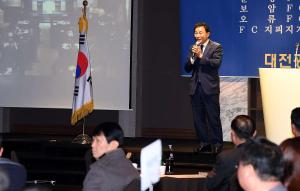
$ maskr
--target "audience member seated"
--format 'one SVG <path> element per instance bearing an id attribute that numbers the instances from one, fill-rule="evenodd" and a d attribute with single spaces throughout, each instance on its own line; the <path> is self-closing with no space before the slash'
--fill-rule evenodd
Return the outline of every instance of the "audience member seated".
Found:
<path id="1" fill-rule="evenodd" d="M 300 137 L 300 107 L 296 107 L 298 108 L 294 108 L 291 113 L 291 121 L 292 133 L 293 133 L 295 137 Z"/>
<path id="2" fill-rule="evenodd" d="M 103 123 L 97 126 L 93 132 L 92 151 L 93 156 L 96 160 L 90 167 L 90 169 L 87 174 L 84 181 L 83 186 L 83 191 L 120 191 L 125 189 L 127 185 L 136 179 L 139 179 L 139 173 L 133 166 L 130 160 L 126 159 L 124 151 L 120 148 L 118 148 L 123 142 L 123 132 L 120 126 L 116 123 L 106 122 L 108 123 Z"/>
<path id="3" fill-rule="evenodd" d="M 208 190 L 213 191 L 213 190 L 217 191 L 238 190 L 239 187 L 236 175 L 236 168 L 238 165 L 239 158 L 241 155 L 243 149 L 246 144 L 246 142 L 256 134 L 256 129 L 255 125 L 253 121 L 249 116 L 244 115 L 240 115 L 235 117 L 231 123 L 231 138 L 236 148 L 229 150 L 225 150 L 221 152 L 221 153 L 217 155 L 215 167 L 208 174 L 206 184 Z"/>
<path id="4" fill-rule="evenodd" d="M 7 158 L 3 158 L 2 155 L 4 151 L 4 149 L 2 146 L 2 137 L 0 137 L 0 168 L 4 170 L 8 175 L 9 181 L 9 185 L 7 190 L 18 191 L 22 189 L 25 185 L 27 176 L 26 170 L 24 166 L 11 160 Z"/>
<path id="5" fill-rule="evenodd" d="M 240 159 L 237 173 L 239 182 L 242 188 L 246 191 L 285 191 L 287 190 L 280 181 L 283 177 L 284 169 L 283 154 L 280 148 L 275 144 L 264 138 L 258 138 L 245 145 L 243 152 Z"/>
<path id="6" fill-rule="evenodd" d="M 285 165 L 284 176 L 283 180 L 284 184 L 288 189 L 290 191 L 300 191 L 300 137 L 295 137 L 297 138 L 291 138 L 284 141 L 280 144 L 280 146 L 283 152 L 283 154 Z"/>

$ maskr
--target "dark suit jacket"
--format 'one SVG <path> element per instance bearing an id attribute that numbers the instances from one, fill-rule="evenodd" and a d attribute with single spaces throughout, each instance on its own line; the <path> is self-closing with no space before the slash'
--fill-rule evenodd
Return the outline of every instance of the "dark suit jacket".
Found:
<path id="1" fill-rule="evenodd" d="M 246 143 L 244 143 L 239 145 L 235 148 L 230 150 L 226 150 L 217 155 L 216 162 L 215 166 L 212 171 L 208 173 L 206 184 L 209 191 L 220 191 L 237 190 L 241 190 L 239 189 L 239 185 L 231 185 L 234 184 L 238 184 L 236 177 L 236 167 L 238 164 L 239 159 L 242 153 L 244 147 Z"/>
<path id="2" fill-rule="evenodd" d="M 205 93 L 208 94 L 219 94 L 220 92 L 220 84 L 219 73 L 218 71 L 222 61 L 223 53 L 222 46 L 218 43 L 209 40 L 202 57 L 201 59 L 197 58 L 194 63 L 194 64 L 191 63 L 190 58 L 192 57 L 192 53 L 191 48 L 185 65 L 185 71 L 187 72 L 191 72 L 192 70 L 192 75 L 190 85 L 190 95 L 194 94 L 197 86 L 197 82 L 200 81 L 201 84 Z"/>
<path id="3" fill-rule="evenodd" d="M 133 181 L 139 179 L 139 174 L 137 170 L 133 166 L 131 162 L 126 158 L 123 150 L 119 148 L 115 150 L 107 153 L 91 165 L 90 169 L 88 173 L 85 178 L 83 186 L 83 191 L 122 191 Z"/>

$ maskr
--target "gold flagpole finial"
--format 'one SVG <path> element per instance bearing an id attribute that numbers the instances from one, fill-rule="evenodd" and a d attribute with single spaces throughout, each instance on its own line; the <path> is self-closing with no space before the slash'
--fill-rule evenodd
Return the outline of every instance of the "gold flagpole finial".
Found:
<path id="1" fill-rule="evenodd" d="M 83 14 L 85 18 L 86 16 L 86 7 L 88 6 L 88 2 L 89 1 L 85 0 L 83 2 L 84 9 L 83 10 Z"/>
<path id="2" fill-rule="evenodd" d="M 82 12 L 83 10 L 83 16 L 79 18 L 79 23 L 78 21 L 79 27 L 79 32 L 82 33 L 87 33 L 88 29 L 88 21 L 86 15 L 86 8 L 88 4 L 88 1 L 86 0 L 83 1 L 83 7 L 84 5 Z"/>

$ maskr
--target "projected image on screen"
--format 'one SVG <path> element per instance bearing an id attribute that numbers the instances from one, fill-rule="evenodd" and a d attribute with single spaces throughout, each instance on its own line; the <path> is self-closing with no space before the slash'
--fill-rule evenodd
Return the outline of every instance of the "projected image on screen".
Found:
<path id="1" fill-rule="evenodd" d="M 77 59 L 79 34 L 78 29 L 78 20 L 82 13 L 82 0 L 0 0 L 0 95 L 0 107 L 29 107 L 52 108 L 71 108 L 74 84 L 74 75 Z M 88 40 L 90 52 L 90 57 L 92 68 L 93 86 L 95 105 L 97 109 L 129 109 L 130 55 L 131 0 L 88 0 L 87 16 L 89 23 Z"/>
<path id="2" fill-rule="evenodd" d="M 2 0 L 2 1 L 6 6 L 13 7 L 20 7 L 21 5 L 21 0 Z"/>
<path id="3" fill-rule="evenodd" d="M 32 10 L 38 13 L 39 14 L 45 15 L 48 14 L 57 14 L 61 13 L 61 12 L 66 10 L 66 4 L 65 0 L 64 1 L 46 0 L 47 1 L 41 0 L 33 0 L 32 3 Z"/>

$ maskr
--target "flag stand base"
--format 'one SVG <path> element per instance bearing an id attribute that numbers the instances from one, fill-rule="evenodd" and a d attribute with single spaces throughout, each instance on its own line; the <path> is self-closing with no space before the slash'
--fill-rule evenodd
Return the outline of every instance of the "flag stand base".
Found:
<path id="1" fill-rule="evenodd" d="M 72 140 L 72 143 L 81 144 L 91 144 L 91 138 L 86 134 L 81 134 L 77 136 Z"/>
<path id="2" fill-rule="evenodd" d="M 72 141 L 72 143 L 81 144 L 91 144 L 92 140 L 86 133 L 85 135 L 85 118 L 87 117 L 83 117 L 82 130 L 82 134 L 76 136 Z"/>

